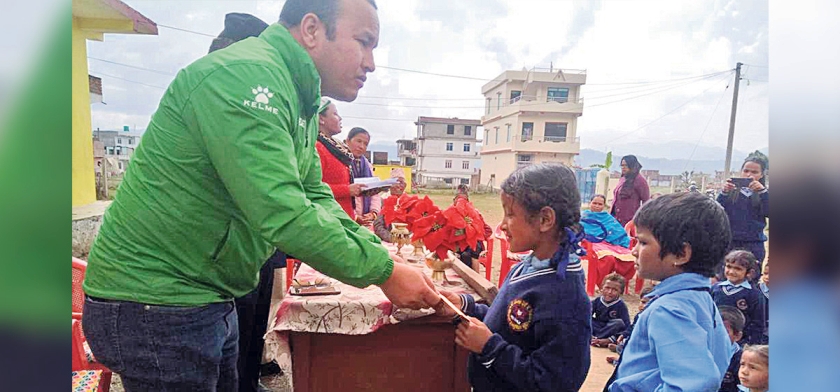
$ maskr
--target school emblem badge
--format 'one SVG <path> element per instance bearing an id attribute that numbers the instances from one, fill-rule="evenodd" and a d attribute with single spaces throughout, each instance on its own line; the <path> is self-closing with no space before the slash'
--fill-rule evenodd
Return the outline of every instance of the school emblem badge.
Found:
<path id="1" fill-rule="evenodd" d="M 527 330 L 531 324 L 533 316 L 533 310 L 531 305 L 523 299 L 516 299 L 510 303 L 507 313 L 507 318 L 510 329 L 516 332 L 521 332 Z"/>
<path id="2" fill-rule="evenodd" d="M 736 307 L 740 310 L 744 311 L 747 310 L 748 306 L 746 299 L 742 299 L 744 298 L 740 299 L 736 302 Z"/>
<path id="3" fill-rule="evenodd" d="M 609 317 L 612 319 L 618 318 L 617 311 L 615 310 L 613 310 L 609 312 Z"/>

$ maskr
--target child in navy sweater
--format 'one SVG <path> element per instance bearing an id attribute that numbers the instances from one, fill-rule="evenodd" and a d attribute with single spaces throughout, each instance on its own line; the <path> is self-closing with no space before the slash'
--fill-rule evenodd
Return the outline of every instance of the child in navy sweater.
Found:
<path id="1" fill-rule="evenodd" d="M 720 306 L 724 305 L 736 307 L 743 313 L 746 319 L 746 324 L 741 344 L 759 344 L 763 342 L 764 334 L 765 313 L 763 295 L 758 288 L 751 285 L 746 279 L 754 265 L 755 257 L 747 250 L 735 250 L 728 253 L 725 259 L 725 274 L 726 280 L 713 286 L 712 291 L 712 296 L 715 303 Z"/>
<path id="2" fill-rule="evenodd" d="M 743 313 L 735 307 L 723 305 L 718 307 L 723 321 L 733 346 L 734 353 L 731 360 L 720 387 L 719 392 L 739 392 L 738 386 L 740 382 L 738 375 L 741 361 L 742 347 L 737 343 L 742 339 L 744 326 L 746 322 Z"/>
<path id="3" fill-rule="evenodd" d="M 626 281 L 623 276 L 613 273 L 606 276 L 601 286 L 601 296 L 593 299 L 591 303 L 592 309 L 592 329 L 593 333 L 591 345 L 598 347 L 606 347 L 610 343 L 615 343 L 619 335 L 628 328 L 630 327 L 629 312 L 627 306 L 620 296 L 625 290 Z"/>
<path id="4" fill-rule="evenodd" d="M 731 180 L 727 180 L 717 200 L 724 208 L 728 217 L 732 234 L 732 249 L 747 249 L 755 255 L 759 263 L 763 262 L 766 252 L 764 243 L 767 239 L 764 231 L 769 213 L 769 193 L 766 186 L 765 173 L 768 167 L 767 157 L 760 153 L 753 153 L 745 159 L 741 169 L 741 177 L 751 179 L 750 185 L 743 187 L 738 187 Z"/>
<path id="5" fill-rule="evenodd" d="M 719 388 L 734 351 L 721 317 L 709 293 L 709 278 L 713 276 L 716 265 L 722 261 L 731 238 L 728 222 L 724 211 L 716 202 L 697 192 L 663 195 L 644 204 L 635 216 L 637 246 L 631 251 L 637 259 L 637 271 L 642 278 L 661 281 L 648 296 L 650 300 L 640 315 L 621 357 L 615 381 L 608 387 L 610 392 L 641 391 L 714 391 Z"/>
<path id="6" fill-rule="evenodd" d="M 501 227 L 507 237 L 512 252 L 533 251 L 511 270 L 491 306 L 476 304 L 470 296 L 441 292 L 471 317 L 457 325 L 455 342 L 471 352 L 468 364 L 469 378 L 474 391 L 578 391 L 585 379 L 590 365 L 591 311 L 581 264 L 579 243 L 583 233 L 578 224 L 580 217 L 580 199 L 574 172 L 566 166 L 555 164 L 530 165 L 516 171 L 501 185 L 504 216 Z"/>

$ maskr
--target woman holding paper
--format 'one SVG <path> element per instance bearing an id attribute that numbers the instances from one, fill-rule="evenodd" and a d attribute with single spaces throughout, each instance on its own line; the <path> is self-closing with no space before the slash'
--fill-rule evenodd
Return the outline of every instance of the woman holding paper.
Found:
<path id="1" fill-rule="evenodd" d="M 349 133 L 346 142 L 354 158 L 352 166 L 352 173 L 354 178 L 363 178 L 374 177 L 371 164 L 364 155 L 370 141 L 370 135 L 365 129 L 358 127 L 353 127 Z M 379 193 L 371 194 L 365 194 L 363 193 L 355 197 L 355 218 L 358 223 L 372 229 L 372 223 L 380 213 L 382 202 Z"/>
<path id="2" fill-rule="evenodd" d="M 364 185 L 352 183 L 352 165 L 354 157 L 347 145 L 340 141 L 336 141 L 333 137 L 341 132 L 341 118 L 338 114 L 335 106 L 328 98 L 322 98 L 319 110 L 319 133 L 316 148 L 320 157 L 322 172 L 322 181 L 330 186 L 336 200 L 342 208 L 351 218 L 355 219 L 354 202 L 354 197 L 359 196 Z"/>

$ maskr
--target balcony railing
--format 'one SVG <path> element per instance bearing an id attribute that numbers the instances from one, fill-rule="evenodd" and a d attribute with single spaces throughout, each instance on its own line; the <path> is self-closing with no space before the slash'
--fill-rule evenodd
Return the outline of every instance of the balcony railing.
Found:
<path id="1" fill-rule="evenodd" d="M 575 138 L 564 136 L 545 136 L 545 141 L 548 142 L 580 142 L 580 137 L 573 137 Z"/>

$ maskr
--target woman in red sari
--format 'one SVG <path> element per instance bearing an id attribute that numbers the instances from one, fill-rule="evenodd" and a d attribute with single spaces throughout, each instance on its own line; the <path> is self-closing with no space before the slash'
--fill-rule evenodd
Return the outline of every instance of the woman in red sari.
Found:
<path id="1" fill-rule="evenodd" d="M 355 219 L 354 204 L 354 197 L 360 195 L 363 185 L 359 184 L 352 184 L 352 173 L 351 166 L 354 158 L 348 147 L 342 141 L 337 141 L 332 137 L 341 133 L 341 118 L 338 114 L 335 106 L 328 98 L 322 98 L 319 110 L 319 133 L 316 148 L 320 157 L 322 172 L 322 181 L 329 185 L 337 201 L 350 218 Z"/>

